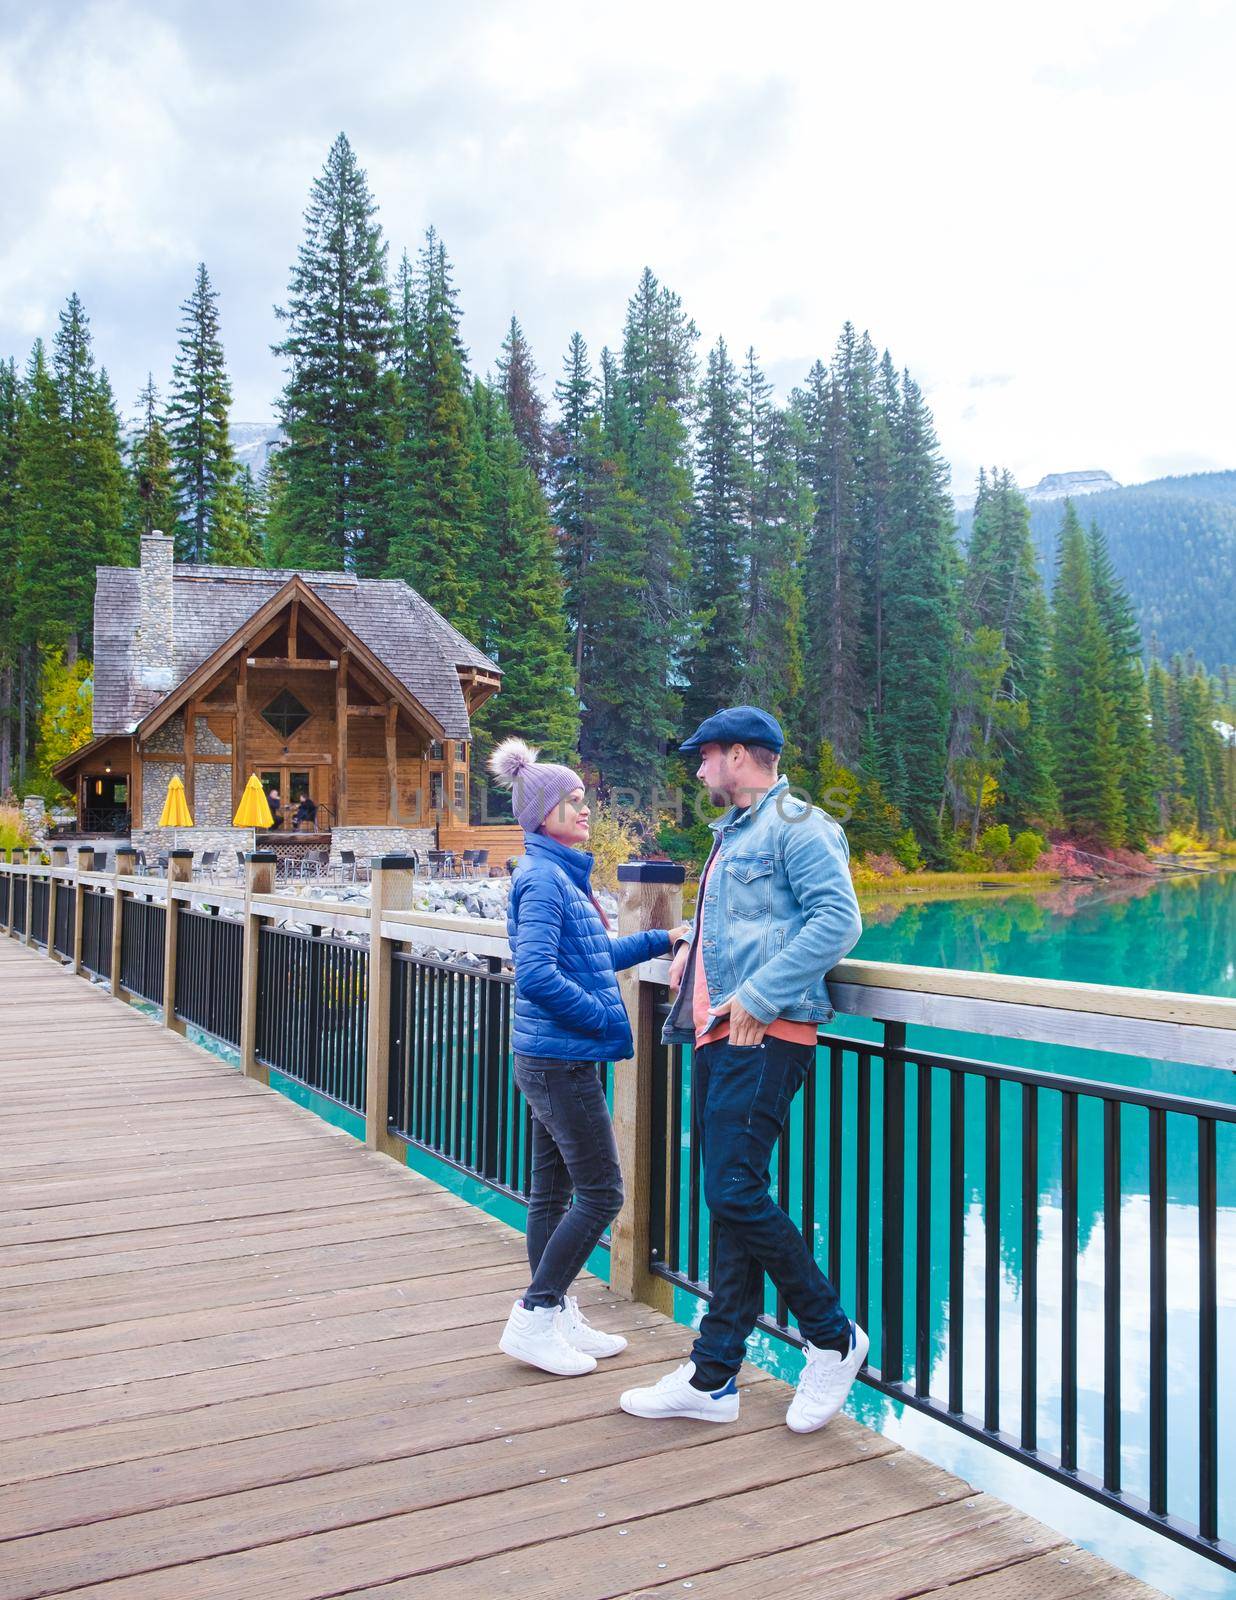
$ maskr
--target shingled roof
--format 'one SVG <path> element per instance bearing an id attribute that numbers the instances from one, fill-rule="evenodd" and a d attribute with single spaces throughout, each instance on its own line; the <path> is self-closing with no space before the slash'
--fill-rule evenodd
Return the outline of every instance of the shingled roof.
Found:
<path id="1" fill-rule="evenodd" d="M 501 670 L 410 587 L 399 580 L 361 579 L 347 573 L 180 565 L 173 567 L 173 690 L 285 585 L 296 574 L 441 724 L 448 738 L 467 741 L 472 735 L 457 668 L 473 667 L 494 675 Z M 138 682 L 133 644 L 139 617 L 138 568 L 100 567 L 96 569 L 93 732 L 96 736 L 129 732 L 172 691 L 151 690 Z"/>

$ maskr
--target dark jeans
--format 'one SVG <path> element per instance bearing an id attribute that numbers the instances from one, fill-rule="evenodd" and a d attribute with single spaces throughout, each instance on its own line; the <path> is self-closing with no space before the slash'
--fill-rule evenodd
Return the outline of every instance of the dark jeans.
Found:
<path id="1" fill-rule="evenodd" d="M 622 1204 L 623 1190 L 615 1136 L 596 1062 L 552 1060 L 515 1054 L 514 1078 L 532 1113 L 532 1177 L 526 1237 L 532 1280 L 522 1302 L 529 1308 L 558 1306 Z"/>
<path id="2" fill-rule="evenodd" d="M 720 1387 L 739 1370 L 745 1355 L 745 1344 L 763 1307 L 765 1272 L 786 1300 L 804 1336 L 814 1344 L 831 1342 L 848 1332 L 849 1322 L 833 1286 L 822 1273 L 805 1238 L 769 1193 L 771 1151 L 787 1121 L 790 1105 L 814 1063 L 814 1047 L 768 1038 L 758 1047 L 737 1047 L 725 1041 L 694 1050 L 692 1084 L 693 1112 L 702 1153 L 705 1199 L 715 1225 L 715 1250 L 708 1271 L 712 1297 L 692 1350 L 697 1379 L 710 1388 Z"/>

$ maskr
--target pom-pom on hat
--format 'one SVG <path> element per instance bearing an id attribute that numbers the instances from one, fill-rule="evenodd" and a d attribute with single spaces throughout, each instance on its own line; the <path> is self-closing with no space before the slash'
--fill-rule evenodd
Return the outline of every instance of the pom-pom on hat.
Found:
<path id="1" fill-rule="evenodd" d="M 573 791 L 585 787 L 582 778 L 570 768 L 558 764 L 537 762 L 538 751 L 517 736 L 502 741 L 491 754 L 488 766 L 500 784 L 512 790 L 512 806 L 515 817 L 526 833 L 535 833 L 554 809 Z"/>

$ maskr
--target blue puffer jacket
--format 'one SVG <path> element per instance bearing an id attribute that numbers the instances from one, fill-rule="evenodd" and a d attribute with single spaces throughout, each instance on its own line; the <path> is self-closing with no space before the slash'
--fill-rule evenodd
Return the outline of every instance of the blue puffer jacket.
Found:
<path id="1" fill-rule="evenodd" d="M 632 1035 L 615 972 L 669 952 L 669 932 L 657 930 L 611 939 L 589 895 L 593 856 L 540 834 L 525 835 L 526 853 L 516 870 L 508 907 L 508 930 L 515 967 L 514 1050 L 521 1054 L 558 1060 L 621 1060 L 633 1054 Z"/>

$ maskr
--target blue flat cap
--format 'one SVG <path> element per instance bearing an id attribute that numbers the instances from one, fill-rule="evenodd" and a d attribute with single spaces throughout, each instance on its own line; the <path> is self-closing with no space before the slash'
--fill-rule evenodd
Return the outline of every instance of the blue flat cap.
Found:
<path id="1" fill-rule="evenodd" d="M 784 734 L 778 721 L 765 711 L 749 704 L 724 709 L 705 719 L 679 747 L 680 753 L 692 753 L 708 742 L 764 746 L 780 754 L 784 745 Z"/>

